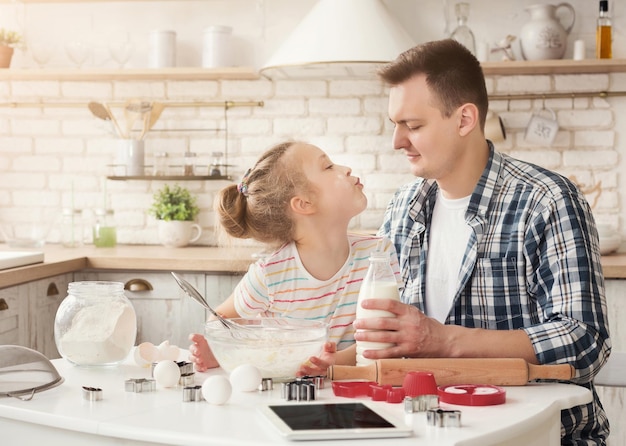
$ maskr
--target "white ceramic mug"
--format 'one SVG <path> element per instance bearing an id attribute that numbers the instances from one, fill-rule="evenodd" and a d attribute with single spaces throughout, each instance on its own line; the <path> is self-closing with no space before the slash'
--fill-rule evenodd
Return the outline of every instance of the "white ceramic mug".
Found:
<path id="1" fill-rule="evenodd" d="M 485 138 L 490 140 L 494 143 L 501 142 L 506 139 L 506 131 L 501 117 L 490 111 L 487 115 L 485 123 L 485 131 L 484 129 Z"/>
<path id="2" fill-rule="evenodd" d="M 191 221 L 170 221 L 158 220 L 158 235 L 160 243 L 167 247 L 183 247 L 198 240 L 202 233 L 202 227 Z"/>
<path id="3" fill-rule="evenodd" d="M 541 146 L 550 146 L 553 142 L 557 134 L 559 127 L 558 121 L 555 112 L 549 108 L 545 108 L 532 115 L 527 127 L 525 135 L 525 140 L 530 143 Z M 547 112 L 550 116 L 545 116 Z"/>

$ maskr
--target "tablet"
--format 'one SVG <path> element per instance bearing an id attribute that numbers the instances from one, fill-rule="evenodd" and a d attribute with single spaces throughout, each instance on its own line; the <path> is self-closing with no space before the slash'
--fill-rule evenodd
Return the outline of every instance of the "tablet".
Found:
<path id="1" fill-rule="evenodd" d="M 259 409 L 284 437 L 290 440 L 316 440 L 372 438 L 403 437 L 411 436 L 413 432 L 411 428 L 380 414 L 372 407 L 362 402 L 350 402 L 346 403 L 338 403 L 312 404 L 304 403 L 288 405 L 273 405 L 263 406 Z"/>

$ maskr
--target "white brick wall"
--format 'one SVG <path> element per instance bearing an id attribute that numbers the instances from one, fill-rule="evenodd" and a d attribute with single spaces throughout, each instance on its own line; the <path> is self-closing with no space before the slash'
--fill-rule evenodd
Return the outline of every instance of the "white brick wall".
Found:
<path id="1" fill-rule="evenodd" d="M 284 139 L 302 139 L 317 144 L 329 152 L 337 163 L 348 165 L 364 180 L 369 201 L 369 209 L 352 223 L 355 229 L 377 228 L 386 205 L 396 187 L 412 179 L 404 157 L 391 149 L 391 127 L 387 118 L 387 93 L 378 81 L 261 81 L 144 82 L 130 81 L 75 82 L 23 81 L 0 82 L 0 100 L 86 102 L 96 100 L 122 103 L 130 97 L 175 101 L 245 100 L 266 102 L 264 107 L 237 107 L 228 112 L 228 161 L 234 165 L 230 173 L 237 179 L 265 148 Z M 106 125 L 92 116 L 86 106 L 82 108 L 36 108 L 0 109 L 0 149 L 3 156 L 0 160 L 0 218 L 17 226 L 27 221 L 42 208 L 60 215 L 61 207 L 74 203 L 85 210 L 87 225 L 94 208 L 103 205 L 103 178 L 111 172 L 116 144 Z M 490 108 L 504 119 L 508 138 L 497 147 L 515 156 L 575 177 L 586 187 L 602 182 L 602 190 L 595 209 L 597 219 L 619 226 L 622 208 L 620 189 L 622 157 L 620 153 L 616 115 L 623 103 L 623 98 L 577 98 L 570 99 L 493 101 Z M 212 151 L 224 149 L 224 131 L 195 131 L 190 129 L 212 129 L 223 126 L 223 110 L 210 108 L 173 108 L 165 110 L 156 128 L 185 129 L 190 131 L 151 132 L 146 139 L 146 163 L 150 165 L 154 151 L 169 151 L 171 164 L 182 164 L 182 153 L 188 149 L 197 152 L 205 173 Z M 115 211 L 120 243 L 156 243 L 156 224 L 146 213 L 154 191 L 163 184 L 158 181 L 108 181 L 107 194 Z M 496 76 L 487 79 L 491 91 L 497 94 L 540 93 L 559 91 L 601 90 L 623 81 L 623 75 L 615 80 L 608 75 Z M 525 127 L 532 114 L 545 104 L 556 112 L 560 125 L 559 135 L 551 148 L 531 147 L 523 138 Z M 212 204 L 216 191 L 225 185 L 224 181 L 192 181 L 184 184 L 199 196 L 202 210 L 199 220 L 205 230 L 201 243 L 216 244 Z M 58 231 L 51 231 L 49 241 L 58 242 Z M 113 110 L 124 126 L 122 109 Z"/>
<path id="2" fill-rule="evenodd" d="M 160 101 L 265 101 L 265 107 L 233 108 L 228 113 L 228 162 L 236 166 L 230 172 L 237 179 L 267 146 L 287 138 L 305 139 L 325 149 L 339 163 L 350 165 L 365 182 L 370 208 L 354 221 L 353 228 L 376 228 L 394 188 L 412 179 L 402 155 L 392 151 L 385 88 L 375 80 L 316 80 L 306 81 L 261 79 L 248 81 L 227 80 L 221 81 L 0 81 L 0 102 L 88 102 L 92 100 L 122 103 L 135 96 Z M 316 0 L 214 0 L 210 2 L 183 1 L 171 2 L 67 2 L 23 5 L 19 2 L 0 2 L 1 26 L 24 31 L 28 41 L 46 31 L 45 37 L 56 47 L 49 66 L 67 68 L 70 64 L 64 52 L 64 42 L 85 37 L 95 50 L 85 65 L 88 69 L 114 68 L 106 43 L 110 36 L 127 31 L 136 48 L 127 67 L 142 68 L 147 64 L 147 33 L 153 29 L 176 29 L 179 42 L 178 66 L 199 66 L 202 28 L 214 23 L 233 24 L 239 65 L 260 66 Z M 117 141 L 106 122 L 94 118 L 85 108 L 0 108 L 0 220 L 22 229 L 43 209 L 53 216 L 72 203 L 86 209 L 87 220 L 93 207 L 102 206 L 104 177 L 111 172 Z M 626 194 L 622 193 L 626 145 L 622 128 L 626 130 L 626 98 L 582 98 L 569 99 L 492 101 L 491 109 L 502 117 L 509 138 L 496 146 L 499 150 L 577 178 L 584 186 L 603 185 L 595 210 L 597 218 L 619 227 L 626 240 Z M 146 163 L 152 163 L 154 152 L 169 151 L 169 163 L 181 165 L 184 151 L 195 151 L 205 172 L 212 152 L 225 149 L 225 132 L 208 130 L 224 127 L 223 110 L 216 108 L 175 108 L 165 110 L 156 128 L 178 131 L 149 133 L 146 142 Z M 163 184 L 157 181 L 106 181 L 106 189 L 116 216 L 121 243 L 156 243 L 155 223 L 146 215 L 154 191 Z M 626 73 L 611 74 L 490 76 L 486 84 L 490 94 L 507 94 L 618 90 L 626 90 Z M 417 42 L 440 38 L 454 23 L 453 2 L 449 2 L 446 17 L 440 0 L 385 1 L 387 6 Z M 503 35 L 517 33 L 529 17 L 518 1 L 473 0 L 469 23 L 479 42 L 496 43 Z M 561 128 L 552 147 L 533 147 L 524 141 L 524 129 L 533 112 L 545 105 L 556 111 Z M 592 57 L 597 3 L 591 6 L 588 0 L 570 0 L 577 14 L 565 57 L 570 58 L 573 39 L 584 39 L 588 57 Z M 199 196 L 202 209 L 199 219 L 204 229 L 203 244 L 214 244 L 212 203 L 215 192 L 225 185 L 225 181 L 185 182 Z M 624 6 L 614 1 L 611 5 L 616 36 L 624 35 Z M 16 52 L 12 66 L 29 69 L 36 66 L 28 50 Z M 614 58 L 624 58 L 624 46 L 614 45 Z M 52 231 L 48 241 L 58 241 L 58 231 Z M 122 109 L 115 108 L 115 116 L 123 122 Z M 519 58 L 519 38 L 513 48 Z"/>

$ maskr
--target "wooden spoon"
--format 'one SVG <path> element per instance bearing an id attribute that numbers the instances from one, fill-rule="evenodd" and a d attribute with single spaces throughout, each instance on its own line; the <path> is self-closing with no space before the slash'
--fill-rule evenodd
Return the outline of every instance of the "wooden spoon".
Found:
<path id="1" fill-rule="evenodd" d="M 118 136 L 122 137 L 122 133 L 118 123 L 116 119 L 108 107 L 108 106 L 102 103 L 94 101 L 88 102 L 88 107 L 94 116 L 98 118 L 103 120 L 112 122 L 117 132 Z"/>
<path id="2" fill-rule="evenodd" d="M 162 103 L 158 102 L 153 102 L 152 105 L 152 109 L 150 113 L 150 118 L 148 126 L 148 130 L 152 128 L 156 123 L 157 122 L 166 106 Z"/>

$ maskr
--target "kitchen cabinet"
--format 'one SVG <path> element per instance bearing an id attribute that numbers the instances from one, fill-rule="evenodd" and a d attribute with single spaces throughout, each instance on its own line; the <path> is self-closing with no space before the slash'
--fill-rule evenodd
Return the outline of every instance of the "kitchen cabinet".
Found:
<path id="1" fill-rule="evenodd" d="M 169 272 L 139 271 L 92 271 L 86 270 L 75 273 L 75 280 L 98 280 L 123 282 L 126 289 L 125 293 L 133 305 L 137 316 L 138 331 L 136 343 L 149 342 L 157 345 L 166 340 L 182 348 L 187 348 L 189 344 L 188 337 L 191 332 L 203 333 L 204 324 L 207 318 L 207 311 L 181 290 Z M 186 279 L 204 295 L 211 306 L 215 307 L 230 295 L 240 276 L 228 274 L 181 273 Z"/>
<path id="2" fill-rule="evenodd" d="M 54 339 L 54 321 L 58 307 L 67 294 L 67 286 L 73 279 L 73 274 L 69 273 L 35 281 L 0 290 L 0 301 L 5 303 L 0 311 L 0 344 L 6 344 L 21 345 L 38 351 L 50 359 L 59 358 Z"/>
<path id="3" fill-rule="evenodd" d="M 606 280 L 606 288 L 609 323 L 613 352 L 619 351 L 622 352 L 626 351 L 626 330 L 623 322 L 626 320 L 626 280 Z M 621 421 L 626 420 L 626 387 L 613 387 L 597 386 L 597 390 L 604 408 L 607 413 L 611 426 L 611 432 L 608 443 L 609 446 L 626 445 L 626 425 Z"/>
<path id="4" fill-rule="evenodd" d="M 26 285 L 19 285 L 0 290 L 0 345 L 10 344 L 15 345 L 29 346 L 28 333 L 28 294 Z"/>
<path id="5" fill-rule="evenodd" d="M 73 281 L 73 274 L 70 273 L 45 279 L 34 281 L 20 286 L 26 288 L 25 292 L 28 296 L 28 346 L 31 348 L 40 352 L 50 359 L 59 358 L 60 354 L 58 352 L 54 338 L 54 323 L 57 310 L 62 301 L 67 295 L 68 284 Z"/>

